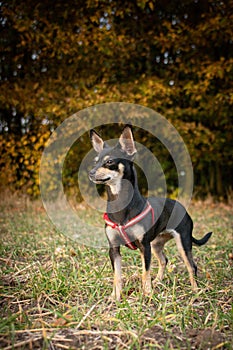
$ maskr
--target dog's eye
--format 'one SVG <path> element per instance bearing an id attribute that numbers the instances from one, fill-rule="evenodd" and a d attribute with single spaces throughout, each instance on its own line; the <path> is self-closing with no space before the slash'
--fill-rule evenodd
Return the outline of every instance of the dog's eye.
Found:
<path id="1" fill-rule="evenodd" d="M 112 159 L 108 159 L 105 164 L 108 165 L 108 166 L 113 164 L 113 160 Z"/>

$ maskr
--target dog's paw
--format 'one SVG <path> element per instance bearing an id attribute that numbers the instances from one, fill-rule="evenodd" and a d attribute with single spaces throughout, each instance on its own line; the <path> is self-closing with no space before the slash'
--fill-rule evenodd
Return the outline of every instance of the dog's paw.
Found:
<path id="1" fill-rule="evenodd" d="M 109 297 L 109 300 L 114 301 L 118 301 L 118 303 L 121 299 L 121 293 L 120 292 L 116 292 L 114 289 L 113 291 Z"/>
<path id="2" fill-rule="evenodd" d="M 152 286 L 150 281 L 146 281 L 143 285 L 143 294 L 146 296 L 150 296 L 152 293 Z"/>

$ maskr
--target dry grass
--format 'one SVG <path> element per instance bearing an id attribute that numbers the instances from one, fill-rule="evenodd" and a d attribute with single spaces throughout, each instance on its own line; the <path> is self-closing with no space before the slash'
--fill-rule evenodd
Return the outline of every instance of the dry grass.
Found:
<path id="1" fill-rule="evenodd" d="M 121 303 L 114 303 L 109 300 L 112 281 L 112 273 L 107 251 L 103 249 L 88 248 L 70 240 L 57 231 L 46 216 L 41 203 L 32 203 L 26 199 L 10 198 L 5 197 L 1 204 L 0 222 L 1 226 L 1 252 L 0 256 L 1 278 L 1 299 L 0 348 L 5 349 L 157 349 L 231 349 L 232 323 L 233 312 L 232 307 L 232 220 L 230 207 L 223 204 L 215 204 L 211 201 L 194 203 L 190 209 L 195 225 L 195 236 L 199 237 L 211 229 L 214 233 L 208 245 L 200 248 L 194 248 L 194 255 L 199 267 L 200 290 L 194 296 L 191 291 L 186 270 L 177 254 L 174 244 L 168 244 L 167 251 L 169 263 L 163 284 L 155 288 L 151 298 L 144 298 L 141 292 L 140 279 L 141 268 L 139 254 L 123 248 L 122 252 L 124 267 L 124 295 Z M 153 278 L 156 274 L 156 262 L 153 262 Z"/>

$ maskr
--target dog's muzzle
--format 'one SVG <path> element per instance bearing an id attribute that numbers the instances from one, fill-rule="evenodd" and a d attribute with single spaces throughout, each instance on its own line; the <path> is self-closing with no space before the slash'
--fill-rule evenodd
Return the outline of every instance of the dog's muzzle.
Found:
<path id="1" fill-rule="evenodd" d="M 96 177 L 96 172 L 95 170 L 91 170 L 89 173 L 89 179 L 93 182 L 97 184 L 103 184 L 110 180 L 112 178 L 108 176 L 109 177 L 102 178 Z"/>

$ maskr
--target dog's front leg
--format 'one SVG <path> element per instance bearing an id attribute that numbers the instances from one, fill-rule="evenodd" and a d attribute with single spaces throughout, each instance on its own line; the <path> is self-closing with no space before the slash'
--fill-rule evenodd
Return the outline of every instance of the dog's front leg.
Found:
<path id="1" fill-rule="evenodd" d="M 141 244 L 140 249 L 142 264 L 142 283 L 143 291 L 145 295 L 150 295 L 151 293 L 152 288 L 151 285 L 150 266 L 151 262 L 151 248 L 150 243 L 146 244 Z"/>
<path id="2" fill-rule="evenodd" d="M 112 294 L 113 298 L 119 301 L 120 299 L 122 287 L 121 267 L 121 262 L 120 247 L 110 247 L 109 251 L 109 255 L 111 260 L 112 266 L 114 273 L 113 291 Z"/>

